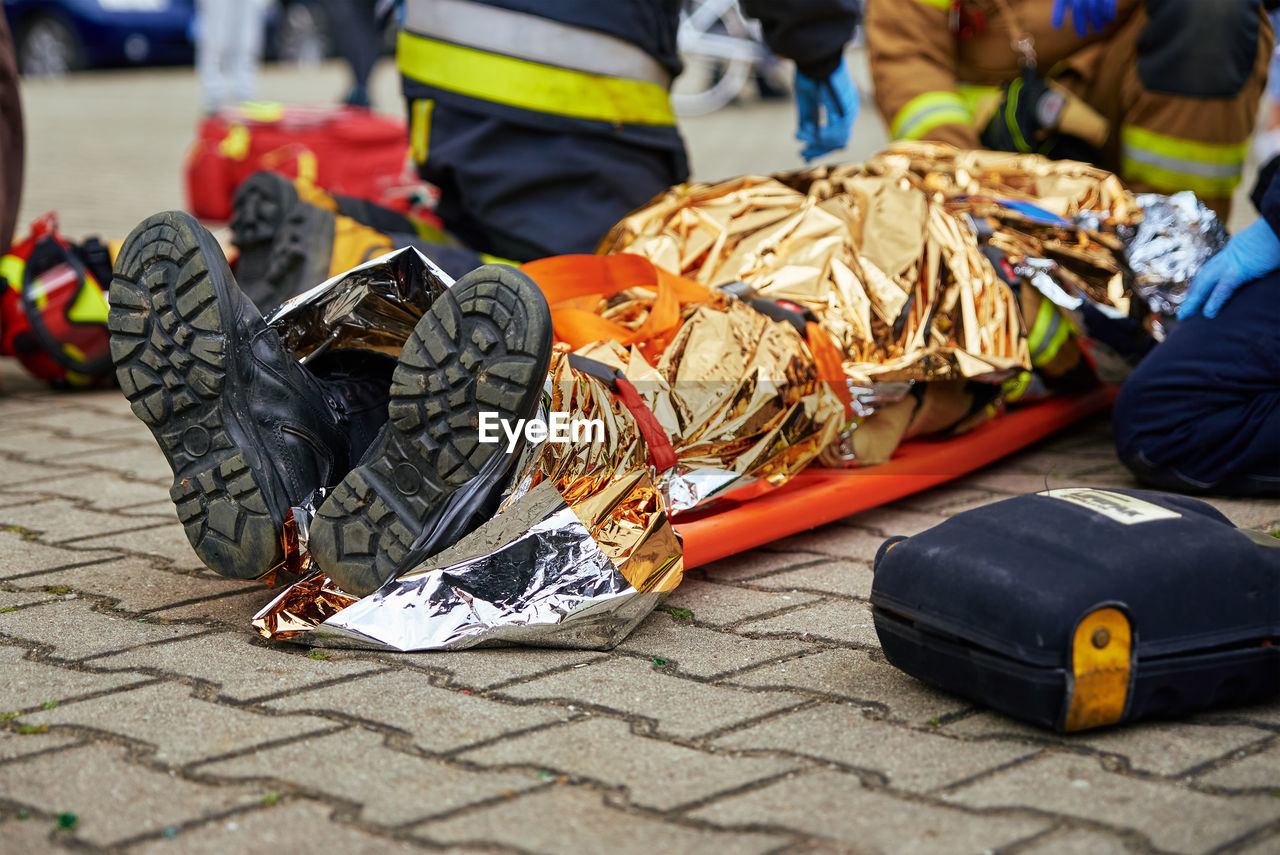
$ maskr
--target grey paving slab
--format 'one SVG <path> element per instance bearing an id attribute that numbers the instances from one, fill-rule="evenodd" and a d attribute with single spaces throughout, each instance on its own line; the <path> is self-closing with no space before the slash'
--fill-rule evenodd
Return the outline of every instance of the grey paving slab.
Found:
<path id="1" fill-rule="evenodd" d="M 117 552 L 77 547 L 58 547 L 35 541 L 35 535 L 27 536 L 21 531 L 0 531 L 0 578 L 9 578 L 52 570 L 56 568 L 101 561 L 118 557 Z"/>
<path id="2" fill-rule="evenodd" d="M 681 673 L 707 679 L 777 660 L 811 649 L 806 642 L 789 639 L 758 639 L 698 626 L 687 619 L 674 617 L 664 608 L 647 618 L 617 649 L 652 659 L 659 658 L 665 660 L 667 667 Z"/>
<path id="3" fill-rule="evenodd" d="M 550 672 L 579 666 L 605 658 L 606 654 L 596 651 L 548 649 L 544 648 L 489 648 L 451 652 L 436 652 L 412 658 L 413 666 L 448 678 L 448 685 L 457 688 L 484 689 Z M 396 663 L 404 663 L 405 657 L 387 656 L 382 661 Z"/>
<path id="4" fill-rule="evenodd" d="M 1269 790 L 1273 795 L 1280 792 L 1280 744 L 1273 742 L 1266 750 L 1241 757 L 1196 779 L 1198 783 L 1233 789 Z"/>
<path id="5" fill-rule="evenodd" d="M 993 850 L 1044 830 L 1049 824 L 1044 820 L 980 815 L 930 803 L 908 800 L 864 787 L 856 776 L 832 771 L 816 771 L 787 778 L 761 789 L 733 796 L 691 812 L 690 816 L 723 827 L 749 827 L 763 823 L 852 844 L 870 851 L 906 855 L 942 852 L 980 852 Z"/>
<path id="6" fill-rule="evenodd" d="M 1026 848 L 1019 850 L 1019 855 L 1125 855 L 1132 851 L 1121 838 L 1100 831 L 1072 829 L 1047 835 Z"/>
<path id="7" fill-rule="evenodd" d="M 879 652 L 839 649 L 820 651 L 800 659 L 759 668 L 725 679 L 728 684 L 781 690 L 796 689 L 836 696 L 868 704 L 889 719 L 908 723 L 925 724 L 969 708 L 967 702 L 952 695 L 938 691 L 888 665 Z"/>
<path id="8" fill-rule="evenodd" d="M 45 430 L 38 425 L 0 433 L 0 453 L 31 463 L 52 462 L 60 465 L 70 462 L 74 464 L 76 455 L 104 451 L 102 442 L 90 438 L 62 436 Z"/>
<path id="9" fill-rule="evenodd" d="M 836 703 L 826 704 L 775 717 L 717 739 L 713 744 L 719 748 L 776 751 L 835 762 L 880 774 L 892 788 L 921 792 L 945 786 L 1028 756 L 1038 750 L 1024 745 L 961 741 L 920 729 L 913 729 L 870 718 L 858 706 Z"/>
<path id="10" fill-rule="evenodd" d="M 989 491 L 975 488 L 963 482 L 959 484 L 947 484 L 904 498 L 892 503 L 888 507 L 916 512 L 948 514 L 958 507 L 965 507 L 989 503 L 1004 497 Z"/>
<path id="11" fill-rule="evenodd" d="M 160 502 L 170 503 L 167 487 L 151 482 L 136 481 L 117 476 L 94 473 L 93 475 L 75 474 L 41 480 L 29 486 L 32 491 L 47 496 L 54 496 L 82 502 L 92 509 L 117 513 L 126 508 L 131 509 L 141 505 L 156 505 L 149 514 L 160 516 L 167 510 Z"/>
<path id="12" fill-rule="evenodd" d="M 870 559 L 863 561 L 850 561 L 838 559 L 824 559 L 797 569 L 775 573 L 765 577 L 749 580 L 746 584 L 753 588 L 783 592 L 795 592 L 803 591 L 867 599 L 870 594 L 873 575 Z"/>
<path id="13" fill-rule="evenodd" d="M 599 707 L 625 715 L 655 721 L 658 732 L 688 737 L 698 736 L 797 704 L 803 698 L 784 692 L 759 693 L 696 682 L 666 674 L 647 662 L 615 656 L 604 662 L 534 680 L 501 690 L 504 696 L 525 700 L 561 700 L 568 705 Z"/>
<path id="14" fill-rule="evenodd" d="M 461 809 L 474 804 L 546 786 L 546 781 L 535 772 L 477 771 L 387 748 L 381 735 L 357 727 L 332 735 L 301 739 L 284 745 L 200 766 L 195 770 L 203 775 L 240 779 L 266 779 L 361 805 L 361 817 L 380 826 L 396 826 Z"/>
<path id="15" fill-rule="evenodd" d="M 372 834 L 331 820 L 332 807 L 321 803 L 300 799 L 285 801 L 273 806 L 196 826 L 174 835 L 133 847 L 129 850 L 132 855 L 259 855 L 263 853 L 289 853 L 309 845 L 313 851 L 329 851 L 343 855 L 375 855 L 420 852 L 421 848 L 410 842 Z"/>
<path id="16" fill-rule="evenodd" d="M 626 812 L 605 805 L 601 793 L 584 787 L 550 786 L 542 792 L 507 801 L 451 819 L 419 826 L 414 832 L 430 841 L 443 844 L 495 842 L 542 855 L 596 855 L 605 851 L 617 855 L 704 855 L 709 852 L 731 852 L 743 855 L 763 855 L 790 841 L 785 835 L 723 832 L 683 826 L 640 814 Z"/>
<path id="17" fill-rule="evenodd" d="M 81 566 L 12 581 L 17 588 L 44 590 L 48 587 L 68 588 L 78 593 L 112 599 L 117 609 L 139 614 L 156 611 L 193 600 L 206 600 L 240 591 L 258 592 L 264 588 L 260 584 L 216 577 L 211 574 L 192 575 L 157 569 L 148 561 L 131 557 L 87 566 Z"/>
<path id="18" fill-rule="evenodd" d="M 304 650 L 287 645 L 266 646 L 255 643 L 245 633 L 216 633 L 192 637 L 169 644 L 151 646 L 93 660 L 94 669 L 117 669 L 143 668 L 164 674 L 176 674 L 214 683 L 219 694 L 239 701 L 294 691 L 319 684 L 348 678 L 382 667 L 376 663 L 352 659 L 336 652 L 323 659 L 313 659 L 304 654 Z"/>
<path id="19" fill-rule="evenodd" d="M 814 553 L 807 553 L 797 550 L 772 551 L 762 548 L 719 560 L 688 571 L 685 578 L 724 583 L 753 579 L 811 563 L 824 557 Z"/>
<path id="20" fill-rule="evenodd" d="M 79 818 L 73 836 L 90 844 L 106 846 L 193 822 L 198 822 L 260 801 L 263 793 L 251 787 L 235 785 L 212 786 L 199 784 L 126 761 L 123 747 L 97 744 L 76 749 L 35 756 L 0 766 L 0 791 L 10 800 L 51 815 L 70 813 Z"/>
<path id="21" fill-rule="evenodd" d="M 171 522 L 118 534 L 96 535 L 88 539 L 77 542 L 77 546 L 88 548 L 109 549 L 144 559 L 155 558 L 169 562 L 175 569 L 203 571 L 207 569 L 194 552 L 182 528 L 175 519 Z M 120 514 L 120 518 L 138 525 L 137 519 L 134 515 Z M 163 508 L 163 514 L 171 515 L 174 509 L 170 505 Z"/>
<path id="22" fill-rule="evenodd" d="M 1272 855 L 1280 850 L 1280 828 L 1272 828 L 1244 843 L 1241 848 L 1235 850 L 1234 855 Z"/>
<path id="23" fill-rule="evenodd" d="M 77 744 L 81 741 L 79 737 L 65 732 L 22 733 L 16 730 L 0 730 L 0 761 L 8 761 L 29 755 L 58 749 Z"/>
<path id="24" fill-rule="evenodd" d="M 878 532 L 855 526 L 865 517 L 865 513 L 847 517 L 838 524 L 829 525 L 807 532 L 780 539 L 763 547 L 762 551 L 782 557 L 802 553 L 806 556 L 817 555 L 846 560 L 871 561 L 886 537 Z M 906 530 L 894 533 L 912 534 L 936 524 L 943 519 L 938 515 L 899 511 L 895 513 L 911 521 Z"/>
<path id="25" fill-rule="evenodd" d="M 72 465 L 41 464 L 24 461 L 10 454 L 0 453 L 0 492 L 27 492 L 33 484 L 39 483 L 42 479 L 51 478 L 55 479 L 92 477 L 93 473 L 88 471 L 87 465 L 83 463 Z"/>
<path id="26" fill-rule="evenodd" d="M 170 522 L 166 517 L 144 519 L 122 516 L 78 507 L 75 503 L 62 499 L 55 498 L 31 504 L 0 508 L 0 526 L 18 526 L 30 532 L 39 533 L 42 542 L 55 544 L 72 539 L 81 541 L 87 537 L 143 528 Z"/>
<path id="27" fill-rule="evenodd" d="M 15 816 L 0 820 L 0 839 L 4 842 L 6 850 L 14 855 L 24 855 L 28 853 L 53 852 L 64 852 L 69 851 L 58 843 L 55 838 L 56 826 L 55 822 L 29 816 L 25 819 L 20 819 Z"/>
<path id="28" fill-rule="evenodd" d="M 584 777 L 626 790 L 630 803 L 660 811 L 666 811 L 799 768 L 804 762 L 791 759 L 736 757 L 691 748 L 634 734 L 629 723 L 597 716 L 563 725 L 539 730 L 460 754 L 461 759 L 492 767 L 513 764 L 536 767 L 553 773 Z"/>
<path id="29" fill-rule="evenodd" d="M 564 710 L 506 704 L 432 685 L 429 676 L 409 669 L 346 680 L 338 684 L 294 694 L 265 703 L 277 710 L 330 712 L 403 730 L 422 748 L 431 752 L 455 751 L 514 731 L 565 719 Z"/>
<path id="30" fill-rule="evenodd" d="M 25 658 L 25 650 L 19 646 L 0 646 L 0 673 L 4 674 L 0 682 L 0 711 L 7 713 L 39 706 L 47 702 L 60 701 L 85 695 L 117 689 L 152 679 L 138 674 L 100 674 L 75 670 Z"/>
<path id="31" fill-rule="evenodd" d="M 83 597 L 72 600 L 57 601 L 9 613 L 0 613 L 0 635 L 53 646 L 52 656 L 64 660 L 78 660 L 104 653 L 186 636 L 199 631 L 203 628 L 159 624 L 95 612 L 93 603 Z"/>
<path id="32" fill-rule="evenodd" d="M 263 715 L 223 704 L 213 703 L 193 697 L 191 687 L 175 683 L 163 683 L 145 686 L 122 693 L 66 704 L 24 715 L 17 721 L 26 726 L 74 726 L 112 733 L 153 746 L 156 761 L 173 766 L 240 751 L 265 743 L 333 729 L 334 722 L 302 715 Z"/>
<path id="33" fill-rule="evenodd" d="M 51 602 L 63 599 L 69 595 L 51 593 L 42 589 L 37 590 L 0 591 L 0 613 L 7 613 L 27 606 Z"/>
<path id="34" fill-rule="evenodd" d="M 280 591 L 269 589 L 260 584 L 254 584 L 230 595 L 156 610 L 148 615 L 160 620 L 187 621 L 197 621 L 216 627 L 247 629 L 253 616 L 279 595 Z"/>
<path id="35" fill-rule="evenodd" d="M 1007 808 L 1030 807 L 1050 813 L 1104 823 L 1120 829 L 1132 829 L 1146 836 L 1155 847 L 1172 852 L 1202 852 L 1229 842 L 1280 817 L 1280 800 L 1268 795 L 1227 798 L 1198 792 L 1178 783 L 1149 781 L 1107 772 L 1096 758 L 1050 754 L 958 789 L 950 798 L 953 803 L 983 808 Z"/>
<path id="36" fill-rule="evenodd" d="M 921 512 L 891 507 L 880 507 L 867 510 L 847 517 L 840 521 L 839 525 L 858 529 L 872 533 L 880 538 L 877 548 L 884 538 L 901 535 L 910 536 L 932 527 L 945 519 L 945 515 L 935 512 Z"/>
<path id="37" fill-rule="evenodd" d="M 962 736 L 1003 736 L 1033 740 L 1041 743 L 1106 752 L 1122 758 L 1130 769 L 1160 776 L 1179 776 L 1215 759 L 1273 737 L 1271 732 L 1246 726 L 1196 724 L 1194 720 L 1176 723 L 1146 722 L 1123 728 L 1067 735 L 1058 735 L 994 712 L 984 711 L 947 724 L 942 728 L 945 733 Z"/>
<path id="38" fill-rule="evenodd" d="M 125 443 L 124 447 L 113 449 L 98 449 L 89 453 L 94 467 L 136 479 L 153 482 L 168 487 L 172 482 L 172 471 L 164 457 L 154 445 Z"/>
<path id="39" fill-rule="evenodd" d="M 878 642 L 870 607 L 867 603 L 843 598 L 832 598 L 804 608 L 760 620 L 748 621 L 737 626 L 739 632 L 766 635 L 793 635 L 809 639 L 878 648 Z"/>
<path id="40" fill-rule="evenodd" d="M 756 591 L 744 588 L 691 579 L 680 585 L 663 603 L 666 608 L 687 609 L 693 613 L 692 620 L 714 626 L 725 626 L 760 616 L 794 608 L 815 601 L 816 595 Z"/>

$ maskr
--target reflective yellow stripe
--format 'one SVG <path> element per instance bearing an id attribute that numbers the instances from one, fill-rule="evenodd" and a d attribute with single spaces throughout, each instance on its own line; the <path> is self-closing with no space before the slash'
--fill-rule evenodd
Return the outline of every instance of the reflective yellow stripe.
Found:
<path id="1" fill-rule="evenodd" d="M 968 125 L 971 121 L 971 114 L 960 95 L 950 91 L 935 91 L 924 93 L 912 99 L 896 115 L 891 125 L 891 136 L 896 139 L 920 139 L 934 128 L 949 124 L 963 124 Z"/>
<path id="2" fill-rule="evenodd" d="M 1134 126 L 1125 126 L 1121 132 L 1123 178 L 1144 181 L 1158 190 L 1172 192 L 1189 189 L 1202 196 L 1211 197 L 1229 196 L 1240 181 L 1248 142 L 1217 144 L 1177 138 Z"/>
<path id="3" fill-rule="evenodd" d="M 410 141 L 410 150 L 413 161 L 420 164 L 426 162 L 428 156 L 429 148 L 431 117 L 435 101 L 428 99 L 420 99 L 413 102 L 411 112 Z"/>
<path id="4" fill-rule="evenodd" d="M 70 321 L 78 323 L 106 323 L 108 319 L 108 305 L 107 300 L 96 280 L 91 275 L 86 273 L 82 286 L 73 303 L 67 310 L 67 316 Z"/>
<path id="5" fill-rule="evenodd" d="M 1000 87 L 988 85 L 966 84 L 962 83 L 957 85 L 957 92 L 965 106 L 971 115 L 976 114 L 980 102 L 988 98 L 999 98 L 1001 93 Z"/>
<path id="6" fill-rule="evenodd" d="M 599 75 L 541 64 L 451 44 L 415 35 L 402 30 L 397 37 L 397 63 L 402 73 L 409 79 L 447 91 L 491 102 L 548 114 L 614 123 L 675 126 L 675 119 L 667 89 L 654 83 Z"/>
<path id="7" fill-rule="evenodd" d="M 951 7 L 951 0 L 914 0 L 916 2 L 945 11 L 949 11 Z"/>
<path id="8" fill-rule="evenodd" d="M 1017 374 L 1007 379 L 1001 383 L 1005 401 L 1016 402 L 1022 397 L 1030 384 L 1032 376 L 1030 372 L 1026 371 L 1022 371 Z"/>
<path id="9" fill-rule="evenodd" d="M 25 268 L 25 261 L 17 256 L 6 254 L 0 260 L 0 276 L 7 280 L 11 288 L 21 293 Z"/>
<path id="10" fill-rule="evenodd" d="M 1040 367 L 1049 363 L 1057 356 L 1062 346 L 1070 336 L 1071 330 L 1070 324 L 1066 323 L 1055 305 L 1047 299 L 1042 299 L 1034 325 L 1028 338 L 1028 344 L 1031 351 L 1031 359 L 1033 366 Z"/>

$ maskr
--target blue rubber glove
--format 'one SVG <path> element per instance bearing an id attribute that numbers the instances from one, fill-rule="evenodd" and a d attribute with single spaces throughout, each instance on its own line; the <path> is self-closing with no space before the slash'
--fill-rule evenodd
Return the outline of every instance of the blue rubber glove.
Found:
<path id="1" fill-rule="evenodd" d="M 796 139 L 806 144 L 801 153 L 806 162 L 829 152 L 844 148 L 849 142 L 852 127 L 860 106 L 860 98 L 849 72 L 844 58 L 828 78 L 817 81 L 797 71 L 795 79 L 795 93 L 798 115 Z"/>
<path id="2" fill-rule="evenodd" d="M 1177 315 L 1179 320 L 1185 320 L 1193 316 L 1203 308 L 1204 317 L 1211 319 L 1216 317 L 1225 303 L 1241 285 L 1280 269 L 1280 241 L 1265 220 L 1258 220 L 1232 237 L 1221 251 L 1204 264 L 1193 280 Z"/>
<path id="3" fill-rule="evenodd" d="M 1072 16 L 1075 30 L 1080 37 L 1086 37 L 1089 26 L 1100 32 L 1115 19 L 1116 0 L 1055 0 L 1052 15 L 1052 25 L 1055 29 L 1061 28 L 1069 11 Z"/>

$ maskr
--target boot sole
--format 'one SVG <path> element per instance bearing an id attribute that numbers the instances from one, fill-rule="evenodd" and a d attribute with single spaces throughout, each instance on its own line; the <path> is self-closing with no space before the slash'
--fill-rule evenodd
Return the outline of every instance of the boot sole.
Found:
<path id="1" fill-rule="evenodd" d="M 240 253 L 237 265 L 238 281 L 256 303 L 269 302 L 273 290 L 264 281 L 270 261 L 271 247 L 289 212 L 299 200 L 293 184 L 287 179 L 273 173 L 258 172 L 252 175 L 239 186 L 234 195 L 232 217 L 229 224 L 233 243 Z M 259 305 L 260 310 L 272 307 Z"/>
<path id="2" fill-rule="evenodd" d="M 256 287 L 263 292 L 263 301 L 271 305 L 262 307 L 268 311 L 328 279 L 334 246 L 335 214 L 304 202 L 298 202 L 287 212 L 268 251 L 268 257 L 262 280 Z"/>
<path id="3" fill-rule="evenodd" d="M 310 532 L 309 551 L 319 567 L 347 592 L 364 596 L 447 544 L 430 539 L 440 526 L 459 537 L 491 512 L 484 501 L 494 483 L 504 478 L 513 462 L 504 444 L 479 442 L 479 413 L 494 412 L 506 420 L 527 419 L 535 413 L 550 360 L 552 337 L 550 312 L 538 288 L 523 274 L 508 267 L 488 266 L 472 272 L 434 302 L 405 345 L 393 377 L 389 408 L 390 424 L 365 459 L 371 461 L 354 468 L 319 509 Z"/>
<path id="4" fill-rule="evenodd" d="M 122 246 L 110 290 L 109 330 L 111 351 L 119 382 L 135 413 L 151 430 L 175 475 L 170 494 L 191 544 L 202 561 L 217 573 L 236 578 L 258 578 L 282 560 L 282 510 L 272 511 L 268 504 L 267 477 L 258 464 L 263 456 L 255 451 L 230 410 L 228 361 L 239 346 L 233 324 L 221 314 L 231 273 L 213 239 L 187 214 L 173 212 L 154 215 L 138 226 Z"/>

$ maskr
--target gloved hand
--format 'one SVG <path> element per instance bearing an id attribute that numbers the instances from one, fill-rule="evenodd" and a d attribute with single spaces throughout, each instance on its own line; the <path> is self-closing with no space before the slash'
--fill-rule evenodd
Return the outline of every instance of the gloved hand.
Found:
<path id="1" fill-rule="evenodd" d="M 1217 316 L 1221 308 L 1241 285 L 1280 269 L 1280 240 L 1265 220 L 1259 220 L 1232 237 L 1221 251 L 1204 264 L 1195 277 L 1178 312 L 1178 320 L 1185 320 L 1193 316 L 1203 308 L 1203 316 L 1211 319 Z"/>
<path id="2" fill-rule="evenodd" d="M 1116 0 L 1055 0 L 1052 15 L 1052 27 L 1061 28 L 1064 23 L 1067 12 L 1071 12 L 1075 29 L 1080 38 L 1086 37 L 1090 24 L 1097 31 L 1101 31 L 1115 19 Z"/>
<path id="3" fill-rule="evenodd" d="M 817 81 L 797 71 L 795 79 L 795 93 L 798 115 L 796 139 L 806 144 L 800 155 L 808 162 L 826 153 L 844 148 L 848 144 L 852 127 L 860 106 L 860 97 L 849 73 L 845 60 L 842 58 L 837 68 L 825 79 Z"/>

